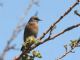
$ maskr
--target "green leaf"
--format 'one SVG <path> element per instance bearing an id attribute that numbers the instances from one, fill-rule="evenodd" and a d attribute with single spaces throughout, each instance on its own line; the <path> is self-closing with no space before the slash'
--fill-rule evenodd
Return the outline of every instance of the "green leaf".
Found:
<path id="1" fill-rule="evenodd" d="M 34 43 L 37 44 L 40 42 L 37 40 L 36 39 Z"/>
<path id="2" fill-rule="evenodd" d="M 42 58 L 42 57 L 39 51 L 37 52 L 38 51 L 34 51 L 32 52 L 33 56 L 40 58 Z"/>
<path id="3" fill-rule="evenodd" d="M 27 60 L 27 58 L 24 54 L 22 57 L 22 60 Z"/>

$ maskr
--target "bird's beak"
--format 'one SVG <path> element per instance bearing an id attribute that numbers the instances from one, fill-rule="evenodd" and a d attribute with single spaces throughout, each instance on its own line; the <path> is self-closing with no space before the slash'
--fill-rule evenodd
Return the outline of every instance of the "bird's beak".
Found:
<path id="1" fill-rule="evenodd" d="M 42 21 L 44 20 L 38 19 L 38 21 Z"/>

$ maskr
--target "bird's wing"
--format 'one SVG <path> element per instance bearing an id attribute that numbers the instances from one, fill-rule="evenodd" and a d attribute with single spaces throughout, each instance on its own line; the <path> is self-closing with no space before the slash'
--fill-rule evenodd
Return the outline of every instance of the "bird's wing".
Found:
<path id="1" fill-rule="evenodd" d="M 38 24 L 36 23 L 31 22 L 27 24 L 24 30 L 24 42 L 25 40 L 28 36 L 34 35 L 34 37 L 37 37 L 38 29 Z"/>

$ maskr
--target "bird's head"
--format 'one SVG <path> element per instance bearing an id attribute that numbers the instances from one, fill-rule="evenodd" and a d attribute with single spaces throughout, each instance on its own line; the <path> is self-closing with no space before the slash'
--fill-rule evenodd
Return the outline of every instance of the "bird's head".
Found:
<path id="1" fill-rule="evenodd" d="M 41 20 L 36 16 L 32 16 L 29 21 L 30 22 L 36 22 L 43 21 Z"/>

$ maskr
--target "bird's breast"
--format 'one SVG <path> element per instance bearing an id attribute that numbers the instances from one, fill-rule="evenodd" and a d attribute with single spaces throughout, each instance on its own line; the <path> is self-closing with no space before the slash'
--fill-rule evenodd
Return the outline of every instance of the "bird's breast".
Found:
<path id="1" fill-rule="evenodd" d="M 29 24 L 29 29 L 33 30 L 37 32 L 38 30 L 38 23 L 34 22 L 33 22 Z"/>

